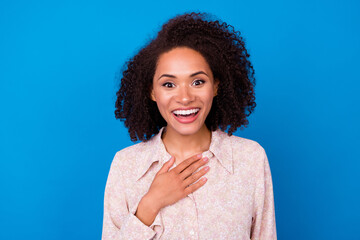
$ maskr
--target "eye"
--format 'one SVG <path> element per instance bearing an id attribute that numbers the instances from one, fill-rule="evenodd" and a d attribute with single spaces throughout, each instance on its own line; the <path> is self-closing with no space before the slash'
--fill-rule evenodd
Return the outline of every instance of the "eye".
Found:
<path id="1" fill-rule="evenodd" d="M 192 85 L 197 86 L 201 85 L 205 83 L 205 81 L 200 79 L 196 79 L 198 80 L 194 80 L 192 84 Z"/>
<path id="2" fill-rule="evenodd" d="M 175 84 L 170 82 L 166 82 L 161 85 L 167 88 L 171 88 L 175 87 Z"/>

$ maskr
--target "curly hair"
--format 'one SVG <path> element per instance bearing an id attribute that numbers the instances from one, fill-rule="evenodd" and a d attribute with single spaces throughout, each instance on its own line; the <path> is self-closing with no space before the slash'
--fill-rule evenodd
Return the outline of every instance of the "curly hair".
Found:
<path id="1" fill-rule="evenodd" d="M 244 41 L 239 32 L 234 30 L 232 26 L 218 20 L 211 20 L 207 13 L 191 13 L 176 16 L 163 25 L 156 37 L 152 40 L 125 64 L 121 79 L 120 88 L 117 93 L 115 117 L 123 121 L 129 132 L 132 141 L 147 141 L 166 124 L 159 111 L 155 102 L 151 100 L 150 93 L 152 89 L 153 79 L 158 59 L 161 54 L 167 52 L 176 47 L 188 47 L 198 52 L 205 58 L 213 73 L 214 78 L 219 81 L 217 96 L 214 97 L 212 107 L 206 119 L 205 124 L 210 131 L 214 131 L 219 128 L 231 135 L 237 128 L 247 127 L 248 123 L 247 117 L 253 112 L 256 105 L 254 90 L 255 85 L 254 70 L 249 58 Z"/>

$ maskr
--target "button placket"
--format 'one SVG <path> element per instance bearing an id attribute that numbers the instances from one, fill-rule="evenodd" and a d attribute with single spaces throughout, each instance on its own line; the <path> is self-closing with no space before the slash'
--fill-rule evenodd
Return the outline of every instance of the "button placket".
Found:
<path id="1" fill-rule="evenodd" d="M 193 239 L 197 239 L 199 238 L 198 233 L 197 234 L 199 228 L 198 223 L 198 211 L 195 195 L 195 191 L 192 196 L 193 198 L 193 202 L 195 210 L 195 213 L 193 221 L 193 229 L 191 229 L 189 233 L 192 238 Z"/>

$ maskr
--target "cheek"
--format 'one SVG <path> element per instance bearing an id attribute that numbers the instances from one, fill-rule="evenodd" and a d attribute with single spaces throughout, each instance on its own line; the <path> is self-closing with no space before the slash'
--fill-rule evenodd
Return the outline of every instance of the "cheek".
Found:
<path id="1" fill-rule="evenodd" d="M 204 104 L 207 105 L 212 105 L 212 103 L 214 95 L 213 91 L 207 91 L 203 93 L 201 97 L 203 101 Z"/>
<path id="2" fill-rule="evenodd" d="M 169 106 L 169 105 L 171 102 L 171 95 L 167 93 L 162 92 L 158 91 L 160 92 L 155 92 L 157 106 L 161 113 L 165 111 Z"/>

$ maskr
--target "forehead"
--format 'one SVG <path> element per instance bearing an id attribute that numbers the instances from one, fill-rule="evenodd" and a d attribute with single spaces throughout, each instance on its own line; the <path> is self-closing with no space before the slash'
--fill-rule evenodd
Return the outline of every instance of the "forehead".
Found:
<path id="1" fill-rule="evenodd" d="M 179 47 L 171 50 L 160 55 L 157 64 L 155 75 L 165 73 L 177 75 L 175 74 L 185 74 L 192 73 L 198 71 L 203 71 L 210 74 L 211 72 L 210 68 L 205 58 L 198 52 L 192 49 L 185 47 Z"/>

